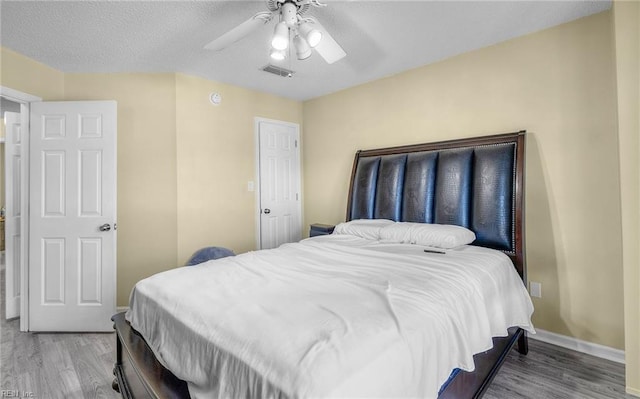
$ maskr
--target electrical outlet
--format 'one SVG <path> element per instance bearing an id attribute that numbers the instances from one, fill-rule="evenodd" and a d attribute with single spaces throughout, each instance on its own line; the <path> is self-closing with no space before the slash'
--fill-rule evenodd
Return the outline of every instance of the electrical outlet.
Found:
<path id="1" fill-rule="evenodd" d="M 529 287 L 530 295 L 533 297 L 540 298 L 542 297 L 541 288 L 541 283 L 537 282 L 530 282 Z"/>

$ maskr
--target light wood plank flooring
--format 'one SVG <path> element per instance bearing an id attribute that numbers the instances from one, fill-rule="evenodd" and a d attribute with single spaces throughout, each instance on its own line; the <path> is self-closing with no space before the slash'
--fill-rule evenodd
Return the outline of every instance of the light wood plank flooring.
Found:
<path id="1" fill-rule="evenodd" d="M 4 292 L 4 266 L 0 274 L 1 295 L 0 348 L 0 394 L 5 390 L 19 390 L 20 395 L 32 393 L 31 397 L 44 399 L 91 398 L 119 398 L 111 387 L 115 348 L 115 334 L 81 334 L 65 333 L 49 334 L 19 333 L 19 320 L 5 321 Z M 530 339 L 530 350 L 527 356 L 519 355 L 514 349 L 511 353 L 483 399 L 597 399 L 612 398 L 631 399 L 635 397 L 624 393 L 624 366 L 619 364 Z"/>
<path id="2" fill-rule="evenodd" d="M 529 352 L 527 356 L 520 355 L 515 349 L 511 352 L 483 399 L 601 399 L 608 398 L 635 399 L 639 398 L 625 393 L 624 376 L 625 370 L 624 365 L 553 345 L 529 339 Z"/>
<path id="3" fill-rule="evenodd" d="M 43 399 L 92 398 L 116 399 L 120 396 L 110 388 L 113 377 L 112 372 L 115 355 L 115 333 L 89 334 L 65 333 L 20 333 L 19 328 L 19 319 L 5 320 L 5 286 L 4 281 L 5 273 L 3 263 L 0 275 L 1 294 L 0 329 L 0 397 L 30 397 Z M 16 392 L 7 392 L 3 394 L 4 390 L 18 391 L 16 396 Z"/>

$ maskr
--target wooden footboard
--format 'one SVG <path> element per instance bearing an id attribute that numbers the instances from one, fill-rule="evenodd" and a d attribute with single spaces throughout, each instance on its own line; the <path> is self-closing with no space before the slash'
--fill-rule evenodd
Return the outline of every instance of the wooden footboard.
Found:
<path id="1" fill-rule="evenodd" d="M 455 377 L 446 386 L 441 392 L 437 399 L 476 399 L 481 398 L 502 365 L 508 354 L 516 342 L 518 342 L 518 351 L 523 354 L 526 354 L 528 349 L 527 338 L 524 331 L 519 328 L 510 328 L 508 337 L 497 337 L 493 338 L 493 342 L 494 346 L 491 350 L 474 355 L 474 362 L 476 367 L 474 372 L 459 371 Z"/>
<path id="2" fill-rule="evenodd" d="M 116 363 L 114 369 L 115 378 L 113 386 L 115 390 L 120 392 L 125 399 L 133 398 L 138 399 L 190 398 L 186 382 L 179 379 L 172 373 L 160 364 L 145 341 L 129 324 L 124 317 L 124 313 L 118 313 L 112 317 L 117 334 Z"/>

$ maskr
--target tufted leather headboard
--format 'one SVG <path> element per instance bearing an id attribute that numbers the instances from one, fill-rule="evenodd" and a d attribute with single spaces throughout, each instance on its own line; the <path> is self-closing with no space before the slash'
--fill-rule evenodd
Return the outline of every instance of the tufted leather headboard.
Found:
<path id="1" fill-rule="evenodd" d="M 524 157 L 525 131 L 514 133 L 407 146 L 358 151 L 355 156 L 349 192 L 347 211 L 347 220 L 377 218 L 398 221 L 461 225 L 475 232 L 476 238 L 473 244 L 500 250 L 509 255 L 522 278 L 526 281 L 524 259 Z"/>

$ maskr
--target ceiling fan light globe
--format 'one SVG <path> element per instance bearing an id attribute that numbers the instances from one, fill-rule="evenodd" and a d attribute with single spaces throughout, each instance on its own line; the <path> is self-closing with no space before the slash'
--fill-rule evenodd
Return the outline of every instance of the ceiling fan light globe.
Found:
<path id="1" fill-rule="evenodd" d="M 308 58 L 311 54 L 311 48 L 305 39 L 299 35 L 296 35 L 293 40 L 293 43 L 295 47 L 298 60 L 302 60 Z"/>
<path id="2" fill-rule="evenodd" d="M 282 50 L 280 50 L 272 49 L 270 56 L 271 58 L 277 61 L 281 61 L 285 59 L 286 57 L 286 53 Z"/>
<path id="3" fill-rule="evenodd" d="M 306 51 L 300 52 L 298 50 L 297 54 L 297 58 L 298 60 L 302 60 L 306 59 L 310 57 L 312 53 L 311 48 L 308 48 Z"/>
<path id="4" fill-rule="evenodd" d="M 322 33 L 318 30 L 313 29 L 306 37 L 308 43 L 309 43 L 310 47 L 315 48 L 320 42 L 322 38 Z"/>
<path id="5" fill-rule="evenodd" d="M 322 33 L 319 29 L 314 29 L 309 23 L 305 22 L 299 26 L 299 31 L 301 35 L 305 38 L 308 43 L 310 47 L 314 48 L 319 44 L 322 38 Z"/>
<path id="6" fill-rule="evenodd" d="M 271 43 L 272 47 L 277 50 L 284 50 L 288 47 L 289 37 L 289 33 L 287 25 L 283 22 L 279 22 L 275 27 L 274 31 L 274 35 Z"/>
<path id="7" fill-rule="evenodd" d="M 273 49 L 278 50 L 285 50 L 288 46 L 288 40 L 287 40 L 280 38 L 274 37 L 274 39 L 272 41 L 272 45 Z"/>

